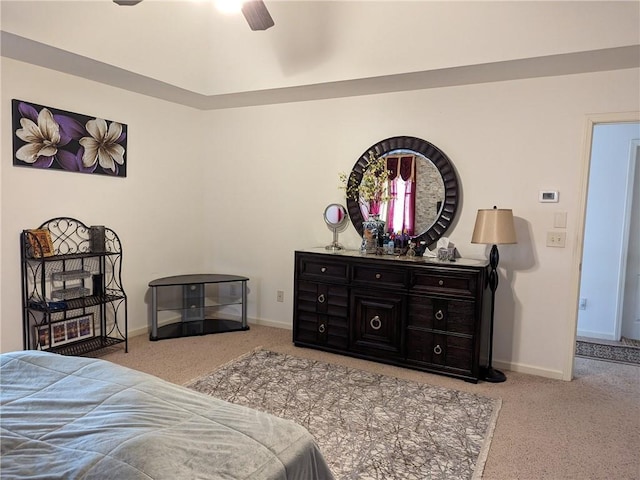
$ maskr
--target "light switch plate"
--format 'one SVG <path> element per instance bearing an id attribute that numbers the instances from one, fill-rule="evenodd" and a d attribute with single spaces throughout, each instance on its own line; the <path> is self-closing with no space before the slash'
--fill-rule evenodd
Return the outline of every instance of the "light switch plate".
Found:
<path id="1" fill-rule="evenodd" d="M 567 224 L 567 212 L 556 212 L 554 215 L 554 228 L 566 228 Z"/>

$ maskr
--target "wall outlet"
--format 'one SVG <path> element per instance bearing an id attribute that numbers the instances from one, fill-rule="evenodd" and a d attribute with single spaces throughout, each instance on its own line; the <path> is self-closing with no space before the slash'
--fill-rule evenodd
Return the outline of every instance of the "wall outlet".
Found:
<path id="1" fill-rule="evenodd" d="M 280 290 L 278 290 L 277 293 L 277 302 L 284 302 L 284 291 Z"/>
<path id="2" fill-rule="evenodd" d="M 566 243 L 566 232 L 547 232 L 547 240 L 546 245 L 549 247 L 559 247 L 564 248 Z"/>

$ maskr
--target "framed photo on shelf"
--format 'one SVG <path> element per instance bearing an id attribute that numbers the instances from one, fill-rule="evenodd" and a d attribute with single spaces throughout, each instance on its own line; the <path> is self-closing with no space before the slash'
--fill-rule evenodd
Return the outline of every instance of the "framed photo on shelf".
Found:
<path id="1" fill-rule="evenodd" d="M 89 313 L 81 316 L 58 321 L 52 324 L 52 346 L 57 346 L 73 342 L 87 338 L 92 337 L 94 333 L 94 313 Z"/>
<path id="2" fill-rule="evenodd" d="M 33 253 L 33 257 L 37 258 L 44 257 L 49 257 L 54 255 L 54 247 L 52 242 L 51 235 L 48 229 L 35 229 L 33 230 L 28 230 L 28 239 Z"/>
<path id="3" fill-rule="evenodd" d="M 93 314 L 89 314 L 78 318 L 78 326 L 79 338 L 85 338 L 90 337 L 94 335 L 93 323 L 94 317 L 93 319 Z"/>
<path id="4" fill-rule="evenodd" d="M 36 340 L 37 338 L 37 344 L 36 346 L 38 350 L 45 350 L 49 348 L 51 343 L 50 340 L 50 334 L 49 325 L 34 325 L 35 335 Z"/>
<path id="5" fill-rule="evenodd" d="M 66 334 L 65 321 L 59 321 L 51 324 L 51 329 L 52 333 L 51 344 L 52 346 L 59 345 L 67 343 L 66 338 Z"/>

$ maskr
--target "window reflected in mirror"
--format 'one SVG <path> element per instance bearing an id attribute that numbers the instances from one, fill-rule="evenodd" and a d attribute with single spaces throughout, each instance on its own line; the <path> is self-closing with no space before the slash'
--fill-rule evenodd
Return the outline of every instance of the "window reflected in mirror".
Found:
<path id="1" fill-rule="evenodd" d="M 385 221 L 385 230 L 390 233 L 406 233 L 413 236 L 429 229 L 435 222 L 441 212 L 445 193 L 445 188 L 441 173 L 431 161 L 416 152 L 397 150 L 384 155 L 389 173 L 389 181 L 387 185 L 387 193 L 391 199 L 387 202 L 382 204 L 379 213 L 379 218 Z M 362 215 L 365 220 L 369 217 L 370 206 L 365 202 L 360 202 Z"/>

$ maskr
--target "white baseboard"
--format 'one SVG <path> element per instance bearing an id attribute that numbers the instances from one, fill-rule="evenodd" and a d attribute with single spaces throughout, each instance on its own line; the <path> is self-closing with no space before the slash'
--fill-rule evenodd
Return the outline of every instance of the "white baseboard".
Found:
<path id="1" fill-rule="evenodd" d="M 248 321 L 249 324 L 254 324 L 271 327 L 284 329 L 292 331 L 293 327 L 291 323 L 280 322 L 269 320 L 249 318 Z"/>
<path id="2" fill-rule="evenodd" d="M 618 341 L 613 334 L 593 331 L 577 329 L 577 337 L 583 337 L 599 339 L 607 340 L 612 341 Z"/>
<path id="3" fill-rule="evenodd" d="M 141 327 L 143 328 L 132 329 L 134 330 L 129 330 L 128 333 L 129 338 L 141 335 L 148 335 L 150 332 L 150 327 Z"/>
<path id="4" fill-rule="evenodd" d="M 559 380 L 563 380 L 564 376 L 562 371 L 548 369 L 516 363 L 506 362 L 500 362 L 493 360 L 493 367 L 502 370 L 507 370 L 515 372 L 528 374 Z"/>

